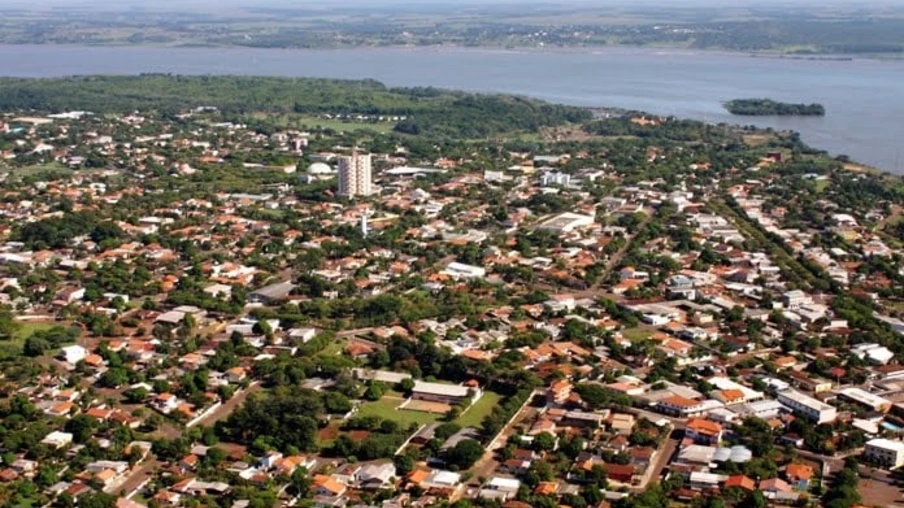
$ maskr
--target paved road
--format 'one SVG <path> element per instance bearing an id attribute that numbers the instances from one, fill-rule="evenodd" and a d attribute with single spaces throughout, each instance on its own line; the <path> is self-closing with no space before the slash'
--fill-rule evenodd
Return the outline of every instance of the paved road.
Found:
<path id="1" fill-rule="evenodd" d="M 153 472 L 161 464 L 154 459 L 148 457 L 145 461 L 134 470 L 122 483 L 108 491 L 108 493 L 117 493 L 123 497 L 129 496 L 134 491 L 140 488 L 153 477 Z"/>
<path id="2" fill-rule="evenodd" d="M 671 428 L 669 437 L 662 443 L 656 453 L 654 462 L 648 466 L 638 486 L 630 487 L 629 490 L 636 492 L 643 492 L 651 482 L 656 481 L 660 479 L 663 471 L 666 468 L 677 449 L 683 436 L 683 430 L 679 430 Z"/>
<path id="3" fill-rule="evenodd" d="M 632 245 L 638 233 L 644 230 L 651 221 L 655 215 L 655 210 L 647 207 L 644 211 L 646 216 L 637 228 L 635 233 L 628 236 L 625 243 L 610 259 L 607 263 L 605 269 L 599 278 L 597 283 L 593 287 L 599 287 L 599 285 L 607 280 L 611 272 L 621 261 Z"/>
<path id="4" fill-rule="evenodd" d="M 195 425 L 211 425 L 222 419 L 226 418 L 248 398 L 248 396 L 261 390 L 262 388 L 259 382 L 254 382 L 247 388 L 234 396 L 215 410 L 197 422 Z"/>
<path id="5" fill-rule="evenodd" d="M 470 470 L 472 477 L 471 481 L 462 489 L 453 494 L 451 501 L 456 501 L 469 489 L 480 488 L 480 478 L 487 478 L 491 477 L 500 464 L 496 459 L 496 451 L 504 447 L 513 433 L 516 425 L 522 421 L 528 420 L 532 419 L 537 412 L 536 408 L 530 407 L 530 403 L 538 392 L 535 391 L 527 400 L 523 406 L 513 416 L 506 424 L 497 436 L 488 446 L 484 454 Z"/>

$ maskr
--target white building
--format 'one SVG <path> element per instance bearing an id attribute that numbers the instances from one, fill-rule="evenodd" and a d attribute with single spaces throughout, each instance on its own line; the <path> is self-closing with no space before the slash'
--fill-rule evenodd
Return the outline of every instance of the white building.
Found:
<path id="1" fill-rule="evenodd" d="M 862 405 L 874 411 L 881 412 L 885 412 L 889 411 L 892 405 L 892 401 L 856 387 L 850 387 L 836 392 L 843 398 Z"/>
<path id="2" fill-rule="evenodd" d="M 800 290 L 792 290 L 784 295 L 784 299 L 786 306 L 790 309 L 796 309 L 808 304 L 812 303 L 812 299 L 807 294 Z"/>
<path id="3" fill-rule="evenodd" d="M 882 465 L 890 469 L 894 469 L 904 465 L 904 442 L 891 440 L 883 438 L 879 438 L 868 441 L 865 445 L 864 452 L 864 457 L 870 462 Z"/>
<path id="4" fill-rule="evenodd" d="M 593 225 L 595 221 L 594 217 L 587 215 L 578 214 L 569 212 L 565 212 L 547 219 L 542 222 L 536 229 L 560 234 L 565 233 L 569 233 L 577 229 L 587 227 Z"/>
<path id="5" fill-rule="evenodd" d="M 769 419 L 777 416 L 783 411 L 787 411 L 786 407 L 779 402 L 774 400 L 763 400 L 741 405 L 734 408 L 739 414 L 745 417 L 755 417 L 763 419 Z"/>
<path id="6" fill-rule="evenodd" d="M 541 176 L 541 186 L 548 186 L 553 185 L 568 186 L 571 182 L 571 176 L 567 174 L 563 173 L 555 172 L 546 173 Z"/>
<path id="7" fill-rule="evenodd" d="M 62 347 L 60 357 L 66 362 L 72 365 L 75 365 L 86 358 L 89 352 L 84 347 L 77 345 Z"/>
<path id="8" fill-rule="evenodd" d="M 41 442 L 41 443 L 57 449 L 65 447 L 73 443 L 73 434 L 59 431 L 54 431 L 47 435 Z"/>
<path id="9" fill-rule="evenodd" d="M 486 269 L 479 267 L 457 262 L 451 262 L 442 273 L 448 275 L 456 280 L 465 279 L 471 279 L 482 278 L 486 276 Z"/>
<path id="10" fill-rule="evenodd" d="M 860 344 L 852 348 L 851 349 L 851 353 L 862 359 L 865 358 L 870 362 L 874 364 L 885 365 L 889 363 L 894 357 L 894 353 L 887 348 L 878 344 L 872 343 Z"/>
<path id="11" fill-rule="evenodd" d="M 778 393 L 778 401 L 792 409 L 793 411 L 814 421 L 819 424 L 833 422 L 837 416 L 837 412 L 836 408 L 797 391 L 791 389 Z"/>
<path id="12" fill-rule="evenodd" d="M 344 197 L 367 196 L 372 193 L 372 180 L 371 157 L 369 154 L 365 155 L 355 154 L 351 156 L 344 156 L 339 158 L 339 173 L 338 177 L 339 183 L 338 195 Z"/>

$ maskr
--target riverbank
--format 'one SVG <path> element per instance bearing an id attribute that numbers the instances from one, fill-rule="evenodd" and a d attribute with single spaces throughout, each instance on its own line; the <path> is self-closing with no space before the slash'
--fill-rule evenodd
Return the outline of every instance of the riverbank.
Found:
<path id="1" fill-rule="evenodd" d="M 644 45 L 622 44 L 578 45 L 561 46 L 553 45 L 515 46 L 445 44 L 345 45 L 314 47 L 260 47 L 251 45 L 231 44 L 181 43 L 166 44 L 150 42 L 126 44 L 117 43 L 0 43 L 0 48 L 31 47 L 62 48 L 146 48 L 162 50 L 212 50 L 285 52 L 310 51 L 325 53 L 351 51 L 406 51 L 429 52 L 462 51 L 503 54 L 597 54 L 624 51 L 675 53 L 687 55 L 705 55 L 816 62 L 849 62 L 858 60 L 904 62 L 904 53 L 800 53 L 775 50 L 748 51 L 717 48 L 698 48 L 686 46 L 648 44 Z"/>
<path id="2" fill-rule="evenodd" d="M 712 123 L 750 123 L 762 128 L 799 132 L 807 144 L 893 172 L 904 172 L 904 163 L 897 134 L 899 119 L 904 116 L 904 99 L 897 84 L 904 81 L 904 61 L 823 61 L 753 58 L 748 54 L 691 50 L 612 47 L 590 50 L 582 49 L 526 50 L 435 47 L 372 48 L 349 50 L 289 50 L 182 48 L 142 46 L 0 46 L 0 75 L 15 77 L 57 77 L 88 74 L 131 75 L 154 73 L 196 75 L 245 75 L 347 79 L 376 79 L 391 87 L 430 87 L 521 95 L 574 106 L 612 108 L 701 120 Z M 721 103 L 739 97 L 769 97 L 786 102 L 815 101 L 832 113 L 825 117 L 784 117 L 739 119 L 726 112 Z"/>

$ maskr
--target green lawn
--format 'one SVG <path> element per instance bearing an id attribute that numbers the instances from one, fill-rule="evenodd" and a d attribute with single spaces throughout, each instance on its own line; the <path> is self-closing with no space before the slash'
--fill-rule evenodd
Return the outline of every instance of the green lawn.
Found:
<path id="1" fill-rule="evenodd" d="M 318 356 L 334 356 L 342 353 L 347 345 L 348 341 L 344 339 L 339 339 L 332 342 L 324 348 L 324 349 L 317 353 Z"/>
<path id="2" fill-rule="evenodd" d="M 378 416 L 381 418 L 398 422 L 403 427 L 414 423 L 421 424 L 430 424 L 439 420 L 443 415 L 425 412 L 401 410 L 397 409 L 399 405 L 403 403 L 402 399 L 388 398 L 384 397 L 378 401 L 369 402 L 362 404 L 356 416 Z"/>
<path id="3" fill-rule="evenodd" d="M 479 427 L 486 416 L 489 415 L 493 408 L 500 403 L 502 396 L 494 392 L 489 391 L 485 391 L 481 398 L 466 411 L 455 420 L 455 423 L 463 427 Z"/>
<path id="4" fill-rule="evenodd" d="M 17 328 L 11 340 L 0 342 L 0 356 L 16 356 L 22 354 L 22 349 L 26 339 L 36 332 L 47 330 L 60 325 L 56 323 L 30 322 L 17 323 Z"/>
<path id="5" fill-rule="evenodd" d="M 338 120 L 314 117 L 304 117 L 299 120 L 300 125 L 344 132 L 370 131 L 380 133 L 388 133 L 392 131 L 395 125 L 393 122 L 379 122 L 373 123 L 361 122 Z"/>
<path id="6" fill-rule="evenodd" d="M 647 339 L 652 335 L 650 331 L 639 328 L 631 328 L 633 329 L 622 330 L 622 336 L 632 342 L 638 342 Z"/>
<path id="7" fill-rule="evenodd" d="M 814 183 L 816 193 L 823 193 L 831 184 L 831 180 L 825 179 L 827 180 L 816 180 Z"/>
<path id="8" fill-rule="evenodd" d="M 357 416 L 375 416 L 399 422 L 403 427 L 412 423 L 425 424 L 430 424 L 441 420 L 444 415 L 415 411 L 401 410 L 397 407 L 405 401 L 401 398 L 383 396 L 379 401 L 362 403 Z M 477 402 L 455 420 L 456 423 L 463 427 L 469 426 L 474 427 L 479 427 L 483 420 L 501 400 L 502 396 L 494 392 L 487 391 Z"/>

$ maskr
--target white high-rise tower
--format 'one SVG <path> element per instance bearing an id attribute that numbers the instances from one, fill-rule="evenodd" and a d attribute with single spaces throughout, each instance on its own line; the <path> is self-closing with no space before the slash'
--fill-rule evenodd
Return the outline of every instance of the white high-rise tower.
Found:
<path id="1" fill-rule="evenodd" d="M 339 158 L 339 184 L 338 195 L 344 197 L 367 196 L 372 193 L 371 154 L 362 155 L 355 153 L 350 156 L 344 156 Z"/>

